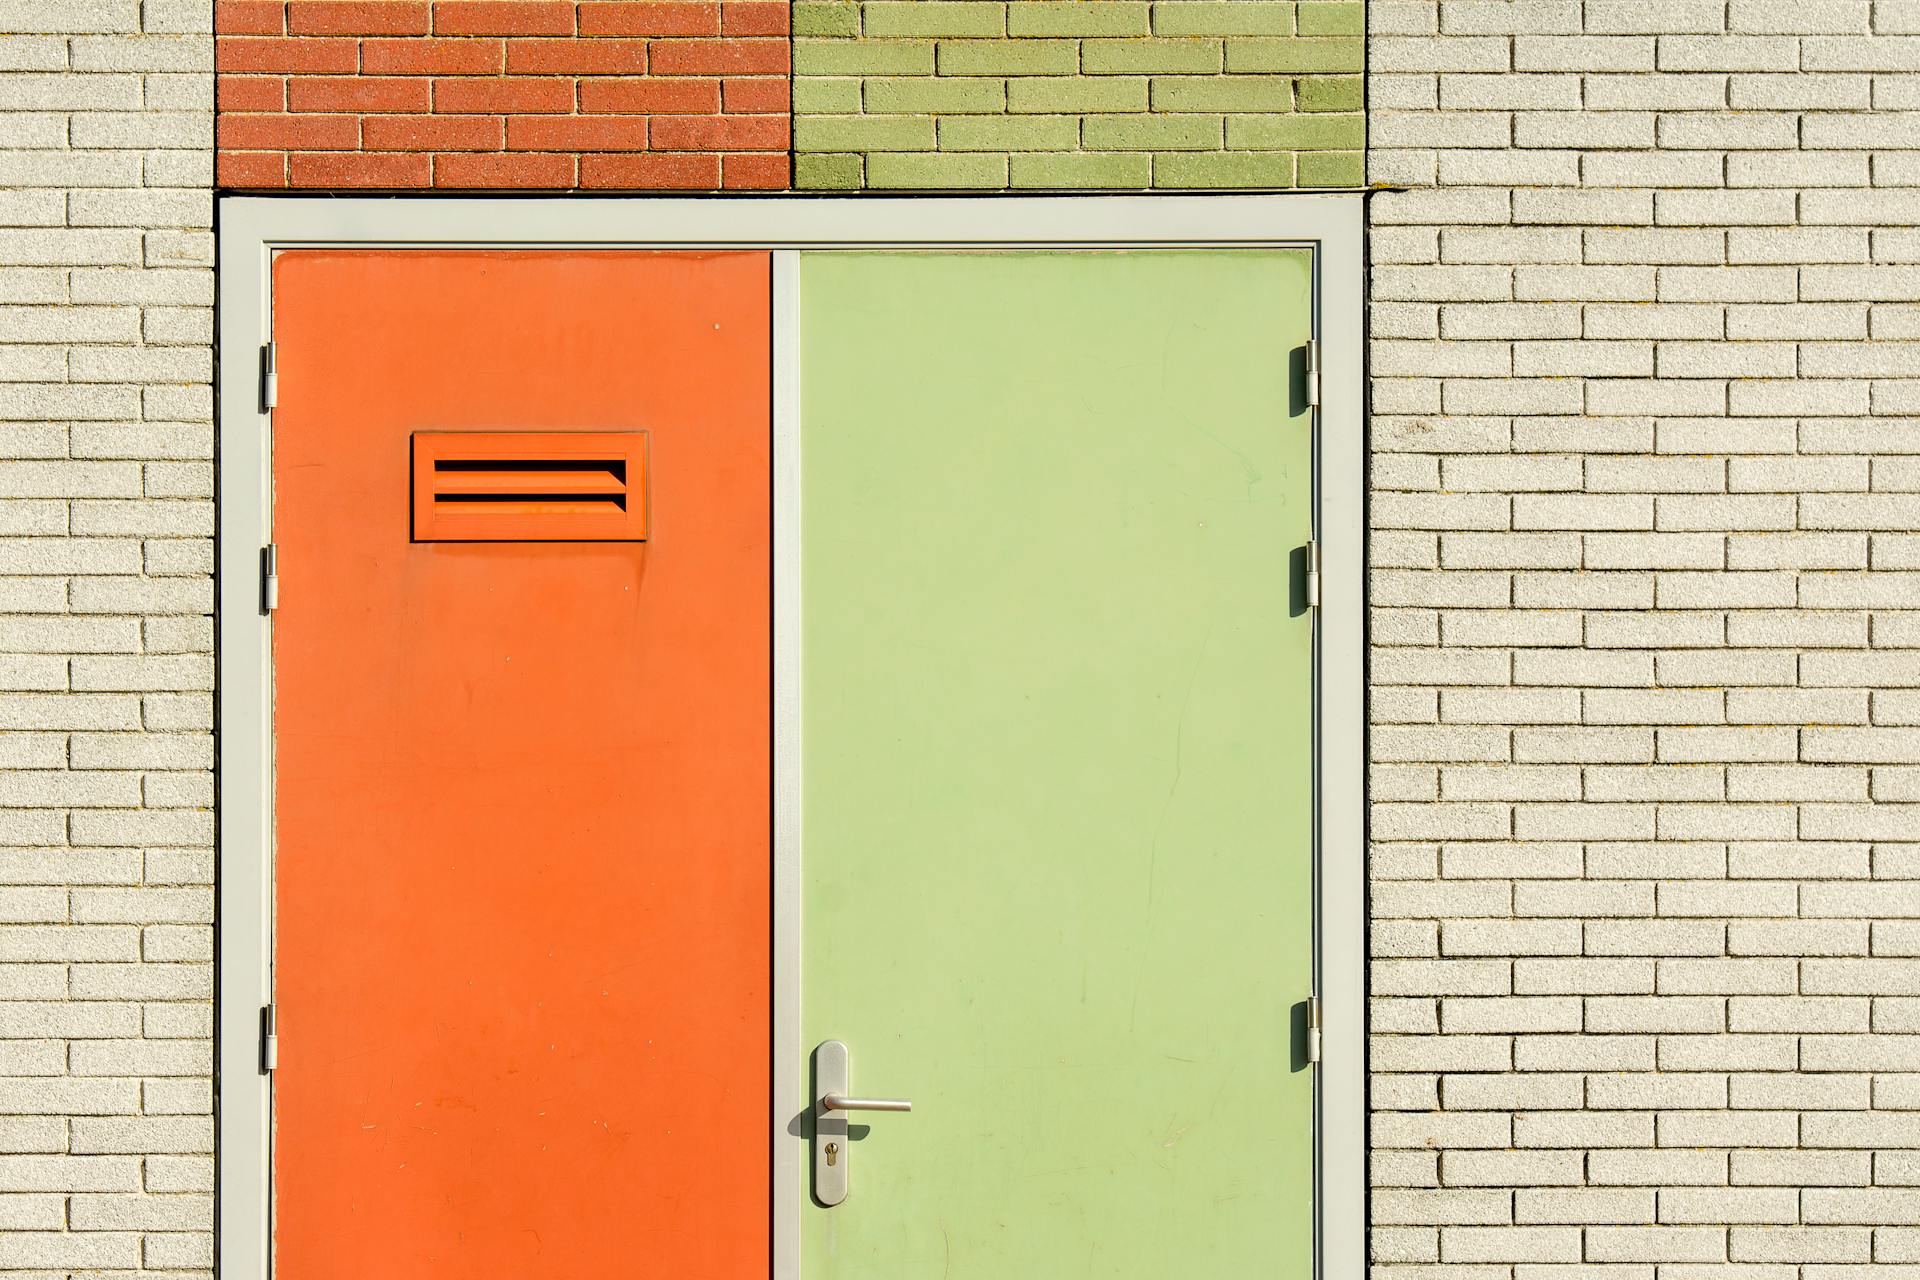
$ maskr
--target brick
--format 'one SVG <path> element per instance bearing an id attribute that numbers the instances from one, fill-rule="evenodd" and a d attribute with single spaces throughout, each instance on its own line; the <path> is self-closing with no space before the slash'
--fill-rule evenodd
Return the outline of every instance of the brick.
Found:
<path id="1" fill-rule="evenodd" d="M 1494 955 L 1578 955 L 1581 945 L 1581 926 L 1575 921 L 1536 920 L 1532 921 L 1455 920 L 1445 922 L 1442 931 L 1442 952 L 1449 956 Z"/>
<path id="2" fill-rule="evenodd" d="M 419 151 L 452 150 L 498 151 L 504 147 L 504 132 L 501 120 L 490 116 L 395 116 L 371 116 L 362 123 L 362 139 L 365 146 L 373 151 Z"/>
<path id="3" fill-rule="evenodd" d="M 1574 1107 L 1579 1105 L 1582 1095 L 1582 1078 L 1576 1075 L 1535 1073 L 1526 1075 L 1449 1075 L 1440 1077 L 1442 1096 L 1449 1111 L 1470 1110 L 1508 1111 L 1520 1107 Z"/>
<path id="4" fill-rule="evenodd" d="M 1632 1190 L 1590 1189 L 1550 1190 L 1528 1189 L 1517 1192 L 1514 1198 L 1513 1213 L 1515 1223 L 1539 1223 L 1594 1224 L 1639 1222 L 1650 1220 L 1655 1209 L 1652 1192 Z"/>
<path id="5" fill-rule="evenodd" d="M 860 28 L 859 5 L 852 3 L 824 2 L 820 0 L 794 0 L 791 9 L 791 33 L 798 36 L 858 36 Z"/>
<path id="6" fill-rule="evenodd" d="M 1162 111 L 1283 112 L 1293 107 L 1291 82 L 1280 77 L 1249 75 L 1212 75 L 1208 76 L 1154 76 L 1150 82 L 1150 102 L 1153 109 Z M 1324 106 L 1324 110 L 1347 109 Z M 1205 2 L 1201 0 L 1181 0 L 1185 2 Z M 1313 109 L 1302 103 L 1302 110 Z"/>
<path id="7" fill-rule="evenodd" d="M 1415 1115 L 1379 1115 L 1375 1117 L 1376 1145 L 1382 1147 L 1441 1147 L 1449 1149 L 1497 1148 L 1508 1145 L 1509 1117 L 1491 1113 L 1458 1112 Z"/>
<path id="8" fill-rule="evenodd" d="M 1653 1118 L 1652 1114 L 1609 1111 L 1558 1111 L 1519 1114 L 1513 1117 L 1515 1146 L 1520 1148 L 1537 1147 L 1567 1148 L 1644 1147 L 1651 1144 L 1653 1137 Z"/>
<path id="9" fill-rule="evenodd" d="M 505 41 L 485 39 L 369 39 L 360 44 L 360 72 L 373 75 L 498 75 L 505 67 Z M 333 69 L 350 72 L 355 68 L 347 66 Z M 324 70 L 328 68 L 299 68 L 303 70 Z"/>
<path id="10" fill-rule="evenodd" d="M 340 39 L 238 36 L 223 36 L 218 41 L 214 65 L 219 72 L 350 73 L 360 68 L 360 46 L 350 39 Z"/>
<path id="11" fill-rule="evenodd" d="M 439 78 L 432 82 L 434 112 L 451 114 L 478 113 L 504 113 L 529 114 L 570 111 L 574 103 L 574 84 L 570 79 L 515 76 L 508 78 L 480 77 Z"/>
<path id="12" fill-rule="evenodd" d="M 1491 1227 L 1451 1226 L 1442 1229 L 1442 1257 L 1451 1263 L 1472 1262 L 1570 1262 L 1579 1260 L 1581 1253 L 1581 1233 L 1579 1229 L 1560 1227 Z"/>
<path id="13" fill-rule="evenodd" d="M 600 75 L 623 76 L 638 75 L 646 72 L 646 40 L 606 37 L 590 40 L 527 38 L 516 38 L 505 41 L 505 70 L 512 75 Z"/>
<path id="14" fill-rule="evenodd" d="M 1388 1192 L 1375 1193 L 1372 1222 L 1382 1225 L 1436 1223 L 1487 1223 L 1505 1221 L 1507 1205 L 1504 1198 L 1496 1192 L 1438 1190 L 1434 1191 Z"/>
<path id="15" fill-rule="evenodd" d="M 318 35 L 427 35 L 430 29 L 430 5 L 424 0 L 292 0 L 286 7 L 286 30 L 293 34 Z"/>
<path id="16" fill-rule="evenodd" d="M 790 5 L 778 0 L 726 0 L 721 9 L 721 30 L 723 35 L 736 36 L 783 36 L 791 33 Z"/>
<path id="17" fill-rule="evenodd" d="M 862 105 L 862 82 L 854 78 L 814 78 L 800 80 L 793 84 L 793 109 L 800 114 L 845 115 L 859 113 Z M 910 86 L 972 83 L 968 82 L 945 82 L 921 78 L 909 78 L 895 81 L 879 81 L 875 83 Z M 918 109 L 896 104 L 886 108 L 886 114 L 896 114 Z M 987 85 L 997 98 L 1001 89 L 997 82 Z"/>
<path id="18" fill-rule="evenodd" d="M 1007 34 L 1006 6 L 992 2 L 959 3 L 954 0 L 917 0 L 911 4 L 892 0 L 871 0 L 862 6 L 863 34 L 872 37 L 997 37 Z"/>
<path id="19" fill-rule="evenodd" d="M 1600 956 L 1652 956 L 1719 955 L 1724 950 L 1725 926 L 1709 921 L 1674 920 L 1626 922 L 1597 920 L 1588 922 L 1584 927 L 1586 954 Z"/>
<path id="20" fill-rule="evenodd" d="M 1727 1081 L 1722 1075 L 1663 1073 L 1650 1075 L 1627 1075 L 1593 1078 L 1587 1090 L 1584 1105 L 1602 1111 L 1637 1110 L 1658 1107 L 1664 1110 L 1720 1108 L 1728 1105 Z"/>
<path id="21" fill-rule="evenodd" d="M 649 114 L 690 113 L 711 114 L 720 110 L 720 88 L 710 80 L 656 80 L 620 79 L 601 81 L 582 81 L 579 92 L 581 111 L 592 113 L 640 113 Z"/>
<path id="22" fill-rule="evenodd" d="M 222 34 L 283 34 L 285 29 L 285 3 L 281 0 L 216 0 L 214 8 L 216 30 Z"/>
<path id="23" fill-rule="evenodd" d="M 304 116 L 287 114 L 267 115 L 227 114 L 221 124 L 223 142 L 241 149 L 279 150 L 352 150 L 360 144 L 360 122 L 353 117 L 341 115 Z"/>
<path id="24" fill-rule="evenodd" d="M 1654 1066 L 1654 1041 L 1648 1037 L 1575 1035 L 1536 1035 L 1514 1042 L 1514 1065 L 1520 1071 L 1648 1071 Z"/>
<path id="25" fill-rule="evenodd" d="M 1091 154 L 1059 155 L 1041 153 L 1010 156 L 1009 178 L 1013 187 L 1048 189 L 1145 187 L 1150 183 L 1151 161 L 1147 155 L 1095 155 Z"/>
<path id="26" fill-rule="evenodd" d="M 914 189 L 970 189 L 999 187 L 1006 182 L 1007 162 L 1004 156 L 985 154 L 967 155 L 911 154 L 882 152 L 871 155 L 866 166 L 869 186 Z"/>
<path id="27" fill-rule="evenodd" d="M 224 152 L 218 157 L 217 180 L 223 187 L 258 189 L 284 186 L 286 181 L 286 156 L 281 153 L 250 153 Z"/>
<path id="28" fill-rule="evenodd" d="M 1294 33 L 1297 5 L 1279 0 L 1163 0 L 1152 7 L 1152 28 L 1155 34 L 1166 36 L 1229 36 L 1252 35 L 1286 36 Z"/>
<path id="29" fill-rule="evenodd" d="M 1728 1028 L 1737 1032 L 1862 1032 L 1868 1029 L 1870 1012 L 1864 999 L 1796 997 L 1737 997 L 1729 1002 Z"/>
<path id="30" fill-rule="evenodd" d="M 211 1231 L 213 1215 L 213 1201 L 211 1195 L 78 1195 L 73 1198 L 70 1209 L 72 1226 L 79 1231 Z"/>
<path id="31" fill-rule="evenodd" d="M 1154 40 L 1089 40 L 1082 43 L 1080 51 L 1080 69 L 1087 74 L 1208 74 L 1222 70 L 1222 41 L 1204 39 Z"/>
<path id="32" fill-rule="evenodd" d="M 1078 69 L 1079 47 L 1071 40 L 1031 40 L 1012 42 L 985 40 L 943 40 L 938 43 L 936 63 L 940 75 L 1071 75 Z"/>
<path id="33" fill-rule="evenodd" d="M 1321 74 L 1360 71 L 1364 65 L 1363 42 L 1358 39 L 1285 39 L 1229 38 L 1226 42 L 1226 70 L 1235 73 L 1264 73 Z"/>
<path id="34" fill-rule="evenodd" d="M 1920 1068 L 1920 1054 L 1915 1050 L 1913 1037 L 1874 1035 L 1823 1035 L 1804 1038 L 1800 1059 L 1800 1069 L 1815 1072 L 1843 1071 L 1847 1072 L 1870 1071 L 1912 1072 Z M 1841 1115 L 1823 1116 L 1819 1126 L 1809 1125 L 1802 1144 L 1811 1147 L 1920 1147 L 1920 1131 L 1914 1127 L 1920 1115 Z"/>
<path id="35" fill-rule="evenodd" d="M 1578 180 L 1581 158 L 1571 151 L 1525 150 L 1498 152 L 1481 149 L 1440 151 L 1437 155 L 1439 180 L 1450 185 L 1525 185 L 1548 186 L 1570 185 Z"/>
<path id="36" fill-rule="evenodd" d="M 1595 1226 L 1586 1230 L 1586 1257 L 1598 1262 L 1718 1262 L 1724 1258 L 1725 1234 L 1724 1229 L 1703 1227 Z"/>
<path id="37" fill-rule="evenodd" d="M 1104 0 L 1100 3 L 1066 5 L 1028 0 L 1016 0 L 1006 6 L 1006 34 L 1017 37 L 1113 36 L 1139 36 L 1148 34 L 1150 29 L 1150 5 L 1141 0 Z"/>
<path id="38" fill-rule="evenodd" d="M 721 6 L 717 3 L 654 3 L 625 1 L 590 0 L 579 6 L 579 30 L 582 35 L 601 36 L 708 36 L 721 34 L 722 26 Z"/>
<path id="39" fill-rule="evenodd" d="M 795 123 L 795 148 L 801 151 L 923 151 L 934 149 L 935 123 L 932 119 L 915 116 L 885 117 L 873 116 L 803 118 Z"/>
<path id="40" fill-rule="evenodd" d="M 1442 1028 L 1449 1034 L 1525 1033 L 1580 1030 L 1581 1020 L 1580 1001 L 1571 998 L 1502 996 L 1493 998 L 1450 998 L 1442 1002 Z M 1543 1145 L 1522 1142 L 1518 1145 Z"/>
<path id="41" fill-rule="evenodd" d="M 73 1147 L 76 1154 L 109 1154 L 127 1152 L 166 1154 L 208 1152 L 212 1150 L 212 1131 L 210 1118 L 184 1117 L 104 1117 L 77 1119 L 73 1126 Z"/>
<path id="42" fill-rule="evenodd" d="M 901 77 L 897 78 L 871 78 L 865 81 L 863 90 L 865 109 L 878 115 L 996 113 L 1007 107 L 1007 85 L 991 79 Z M 860 110 L 860 101 L 857 97 L 851 111 Z"/>
<path id="43" fill-rule="evenodd" d="M 449 36 L 536 35 L 572 34 L 575 30 L 574 6 L 562 0 L 433 0 L 433 30 L 436 35 Z M 580 5 L 583 33 L 596 33 L 596 19 L 606 9 L 623 9 L 629 6 L 585 3 Z"/>
<path id="44" fill-rule="evenodd" d="M 947 151 L 1059 151 L 1071 148 L 1080 134 L 1080 122 L 1070 117 L 1036 116 L 1013 117 L 961 116 L 940 121 L 938 130 L 940 150 Z"/>
<path id="45" fill-rule="evenodd" d="M 1581 1157 L 1577 1151 L 1445 1151 L 1441 1159 L 1442 1178 L 1450 1186 L 1507 1186 L 1515 1183 L 1536 1186 L 1571 1185 L 1580 1182 Z"/>
<path id="46" fill-rule="evenodd" d="M 784 117 L 673 116 L 654 120 L 649 130 L 649 142 L 657 149 L 667 151 L 690 150 L 784 150 L 788 142 L 788 124 Z"/>
<path id="47" fill-rule="evenodd" d="M 1740 1227 L 1729 1231 L 1728 1256 L 1735 1261 L 1774 1262 L 1832 1262 L 1865 1261 L 1870 1255 L 1870 1232 L 1857 1228 L 1811 1227 Z"/>
<path id="48" fill-rule="evenodd" d="M 646 117 L 565 115 L 557 116 L 525 115 L 507 118 L 506 146 L 512 150 L 577 152 L 582 151 L 637 151 L 646 149 L 648 121 Z"/>
<path id="49" fill-rule="evenodd" d="M 79 1234 L 30 1232 L 9 1232 L 0 1242 L 0 1265 L 10 1269 L 30 1267 L 130 1268 L 141 1264 L 140 1238 L 137 1234 L 104 1232 Z"/>
<path id="50" fill-rule="evenodd" d="M 1154 167 L 1154 184 L 1159 187 L 1198 188 L 1216 187 L 1261 188 L 1279 188 L 1293 185 L 1295 156 L 1290 152 L 1236 152 L 1215 154 L 1164 154 L 1156 156 Z"/>
<path id="51" fill-rule="evenodd" d="M 935 67 L 935 46 L 931 41 L 900 40 L 847 42 L 821 39 L 795 39 L 793 50 L 793 69 L 796 76 L 825 75 L 931 75 Z"/>
<path id="52" fill-rule="evenodd" d="M 582 187 L 614 189 L 668 189 L 697 190 L 710 189 L 719 183 L 720 165 L 718 156 L 651 154 L 585 155 L 579 159 L 579 180 Z"/>
<path id="53" fill-rule="evenodd" d="M 315 154 L 290 156 L 290 170 L 294 186 L 393 188 L 421 187 L 430 184 L 431 158 L 424 154 Z"/>
<path id="54" fill-rule="evenodd" d="M 793 185 L 792 167 L 786 154 L 730 154 L 722 157 L 722 187 L 728 189 L 747 189 L 772 190 L 785 189 Z"/>
<path id="55" fill-rule="evenodd" d="M 442 154 L 434 157 L 433 183 L 436 187 L 501 188 L 570 186 L 574 172 L 572 156 L 467 154 Z"/>
<path id="56" fill-rule="evenodd" d="M 1142 77 L 1067 78 L 1066 77 L 1015 77 L 1005 82 L 1007 109 L 1016 112 L 1064 113 L 1118 111 L 1144 111 L 1148 103 L 1148 80 Z M 1202 3 L 1206 0 L 1182 0 L 1183 3 Z M 1255 0 L 1235 0 L 1239 2 L 1259 2 Z"/>
<path id="57" fill-rule="evenodd" d="M 1654 749 L 1653 731 L 1646 729 L 1612 729 L 1593 727 L 1583 727 L 1576 729 L 1528 729 L 1515 732 L 1514 759 L 1519 760 L 1584 762 L 1599 761 L 1652 761 Z"/>
<path id="58" fill-rule="evenodd" d="M 793 24 L 789 7 L 783 0 L 727 0 L 720 8 L 720 35 L 737 36 L 777 36 L 790 35 Z"/>
<path id="59" fill-rule="evenodd" d="M 659 75 L 768 75 L 785 74 L 790 70 L 789 49 L 785 40 L 731 40 L 725 41 L 673 40 L 653 43 L 649 50 L 650 71 Z"/>

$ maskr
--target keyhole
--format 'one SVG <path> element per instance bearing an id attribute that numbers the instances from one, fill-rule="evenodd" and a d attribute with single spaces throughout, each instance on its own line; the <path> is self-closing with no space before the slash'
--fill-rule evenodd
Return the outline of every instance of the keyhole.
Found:
<path id="1" fill-rule="evenodd" d="M 838 1143 L 829 1141 L 825 1147 L 826 1163 L 830 1166 L 835 1165 L 837 1161 Z"/>

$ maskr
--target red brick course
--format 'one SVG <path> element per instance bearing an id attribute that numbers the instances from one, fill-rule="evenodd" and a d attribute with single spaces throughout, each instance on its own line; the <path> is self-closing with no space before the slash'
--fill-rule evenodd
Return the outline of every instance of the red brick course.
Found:
<path id="1" fill-rule="evenodd" d="M 723 0 L 711 4 L 648 0 L 216 0 L 218 184 L 227 189 L 779 189 L 790 185 L 790 57 L 787 0 Z"/>

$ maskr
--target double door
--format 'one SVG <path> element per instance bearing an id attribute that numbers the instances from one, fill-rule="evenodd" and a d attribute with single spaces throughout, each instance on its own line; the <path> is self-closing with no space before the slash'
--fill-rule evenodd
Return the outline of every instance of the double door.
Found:
<path id="1" fill-rule="evenodd" d="M 1305 1002 L 1313 987 L 1312 627 L 1301 572 L 1312 529 L 1312 432 L 1296 356 L 1310 337 L 1312 264 L 1307 251 L 1254 249 L 714 252 L 295 249 L 274 260 L 273 534 L 281 589 L 273 618 L 273 1258 L 281 1277 L 614 1275 L 807 1278 L 1307 1276 L 1313 1260 L 1313 1101 Z"/>

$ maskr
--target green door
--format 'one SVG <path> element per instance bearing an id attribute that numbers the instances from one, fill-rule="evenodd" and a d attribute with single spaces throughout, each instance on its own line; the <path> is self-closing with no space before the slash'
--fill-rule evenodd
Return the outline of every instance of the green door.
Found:
<path id="1" fill-rule="evenodd" d="M 850 1093 L 911 1098 L 911 1114 L 847 1112 L 844 1201 L 800 1210 L 807 1280 L 1219 1280 L 1312 1274 L 1312 1076 L 1304 1061 L 1304 1000 L 1312 988 L 1311 633 L 1297 551 L 1311 538 L 1311 420 L 1289 373 L 1310 335 L 1311 259 L 1305 251 L 808 252 L 800 265 L 804 1032 L 807 1047 L 839 1040 L 850 1054 Z"/>

